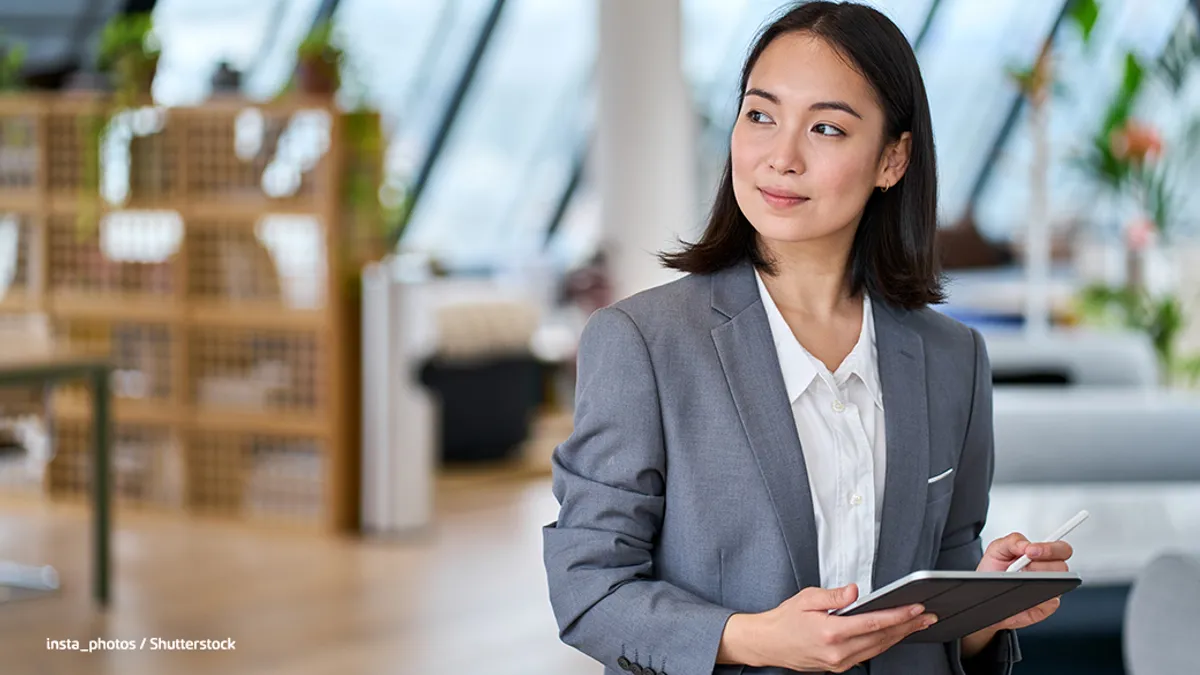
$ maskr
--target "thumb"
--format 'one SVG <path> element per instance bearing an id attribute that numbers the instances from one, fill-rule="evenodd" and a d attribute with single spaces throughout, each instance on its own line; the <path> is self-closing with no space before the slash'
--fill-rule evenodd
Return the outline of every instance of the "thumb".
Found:
<path id="1" fill-rule="evenodd" d="M 818 610 L 840 609 L 854 602 L 858 594 L 857 584 L 852 583 L 842 587 L 826 589 L 815 588 L 810 590 L 804 604 L 807 609 Z"/>

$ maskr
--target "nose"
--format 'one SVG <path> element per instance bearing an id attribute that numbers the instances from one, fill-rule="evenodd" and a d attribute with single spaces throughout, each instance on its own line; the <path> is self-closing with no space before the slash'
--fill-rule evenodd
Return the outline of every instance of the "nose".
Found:
<path id="1" fill-rule="evenodd" d="M 805 166 L 798 142 L 790 137 L 780 138 L 778 143 L 774 145 L 768 157 L 768 165 L 779 174 L 802 174 L 805 170 Z"/>

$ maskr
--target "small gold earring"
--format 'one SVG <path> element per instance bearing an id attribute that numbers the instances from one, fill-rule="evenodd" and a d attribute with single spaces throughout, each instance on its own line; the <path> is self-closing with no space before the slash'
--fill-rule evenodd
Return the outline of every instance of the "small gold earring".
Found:
<path id="1" fill-rule="evenodd" d="M 885 193 L 887 192 L 890 186 L 891 185 L 885 184 L 881 189 L 882 192 Z"/>

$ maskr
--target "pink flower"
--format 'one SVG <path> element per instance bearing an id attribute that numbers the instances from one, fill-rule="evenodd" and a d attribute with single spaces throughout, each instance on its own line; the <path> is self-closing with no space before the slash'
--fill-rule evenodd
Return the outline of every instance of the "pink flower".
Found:
<path id="1" fill-rule="evenodd" d="M 1141 216 L 1131 221 L 1126 227 L 1125 234 L 1126 244 L 1131 250 L 1140 251 L 1145 249 L 1154 239 L 1157 232 L 1157 227 L 1153 220 L 1145 216 Z"/>

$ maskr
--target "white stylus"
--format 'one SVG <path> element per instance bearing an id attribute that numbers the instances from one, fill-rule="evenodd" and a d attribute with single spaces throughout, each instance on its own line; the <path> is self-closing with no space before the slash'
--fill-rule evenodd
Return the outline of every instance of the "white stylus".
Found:
<path id="1" fill-rule="evenodd" d="M 1058 541 L 1085 520 L 1089 515 L 1088 510 L 1082 510 L 1052 534 L 1043 541 L 1046 542 L 1054 542 Z M 1006 569 L 1006 572 L 1015 572 L 1019 571 L 1029 564 L 1031 560 L 1028 556 L 1023 555 Z"/>

